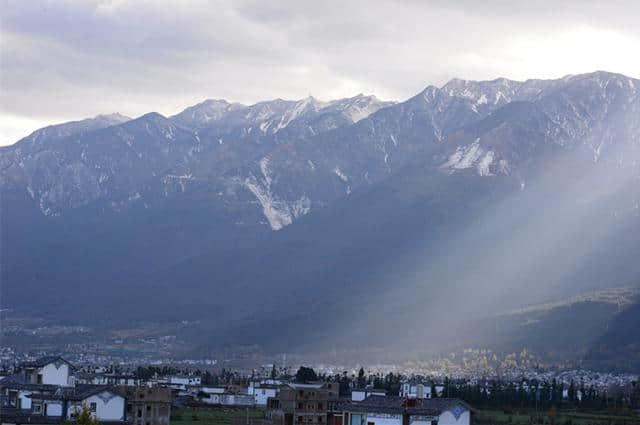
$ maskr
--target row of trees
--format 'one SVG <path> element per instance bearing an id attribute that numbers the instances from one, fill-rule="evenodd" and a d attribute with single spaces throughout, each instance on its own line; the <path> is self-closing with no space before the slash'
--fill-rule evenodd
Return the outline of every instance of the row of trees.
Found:
<path id="1" fill-rule="evenodd" d="M 622 409 L 626 408 L 633 409 L 640 409 L 640 386 L 634 381 L 630 386 L 598 390 L 592 387 L 587 387 L 583 384 L 577 385 L 572 382 L 567 386 L 554 380 L 550 382 L 541 382 L 534 380 L 517 383 L 512 382 L 490 381 L 487 385 L 473 384 L 464 381 L 455 382 L 445 379 L 442 395 L 461 398 L 473 405 L 479 407 L 527 407 L 532 408 L 571 407 L 596 410 L 610 408 Z"/>
<path id="2" fill-rule="evenodd" d="M 480 382 L 472 382 L 468 380 L 453 380 L 446 378 L 437 384 L 432 380 L 425 380 L 424 385 L 430 387 L 430 393 L 434 396 L 460 398 L 477 407 L 521 407 L 532 408 L 571 407 L 596 410 L 609 408 L 622 409 L 640 409 L 640 383 L 634 382 L 627 386 L 605 389 L 600 389 L 572 382 L 568 386 L 554 379 L 552 381 L 524 380 L 520 382 L 511 382 L 496 380 Z M 353 388 L 362 388 L 368 386 L 378 389 L 384 389 L 388 395 L 400 395 L 401 383 L 407 378 L 401 375 L 390 373 L 384 376 L 376 375 L 366 375 L 362 368 L 356 376 L 345 373 L 331 377 L 321 376 L 320 378 L 340 382 L 340 394 L 347 397 Z M 441 387 L 441 391 L 437 392 L 437 387 Z"/>

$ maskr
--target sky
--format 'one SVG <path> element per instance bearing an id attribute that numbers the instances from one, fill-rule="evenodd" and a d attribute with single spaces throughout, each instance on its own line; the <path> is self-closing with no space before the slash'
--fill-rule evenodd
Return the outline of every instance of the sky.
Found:
<path id="1" fill-rule="evenodd" d="M 246 103 L 276 98 L 297 99 L 310 95 L 325 100 L 365 93 L 391 100 L 403 100 L 431 85 L 441 85 L 451 79 L 558 78 L 568 74 L 605 70 L 640 78 L 640 55 L 635 54 L 640 43 L 640 1 L 577 1 L 447 0 L 352 0 L 300 1 L 218 0 L 71 0 L 49 1 L 0 0 L 0 145 L 9 145 L 45 125 L 115 112 L 134 117 L 153 110 L 167 116 L 210 97 Z"/>

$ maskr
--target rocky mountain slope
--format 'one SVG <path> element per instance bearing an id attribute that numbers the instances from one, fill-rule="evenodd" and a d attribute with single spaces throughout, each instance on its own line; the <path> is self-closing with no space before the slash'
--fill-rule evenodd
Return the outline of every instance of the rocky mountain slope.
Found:
<path id="1" fill-rule="evenodd" d="M 326 349 L 328 341 L 346 351 L 357 346 L 414 344 L 419 351 L 461 342 L 454 337 L 470 322 L 497 311 L 574 295 L 585 291 L 632 284 L 638 272 L 639 195 L 637 191 L 640 126 L 640 81 L 616 74 L 599 72 L 550 80 L 452 81 L 440 88 L 431 86 L 404 102 L 388 103 L 366 95 L 324 103 L 312 98 L 295 101 L 276 100 L 248 106 L 210 99 L 169 118 L 153 113 L 131 120 L 121 117 L 101 118 L 38 132 L 0 151 L 0 188 L 4 200 L 2 222 L 3 303 L 65 321 L 194 320 L 200 323 L 189 337 L 198 342 L 205 335 L 223 345 L 258 344 L 276 352 L 284 341 L 309 350 Z M 91 298 L 92 289 L 101 291 L 99 303 Z"/>

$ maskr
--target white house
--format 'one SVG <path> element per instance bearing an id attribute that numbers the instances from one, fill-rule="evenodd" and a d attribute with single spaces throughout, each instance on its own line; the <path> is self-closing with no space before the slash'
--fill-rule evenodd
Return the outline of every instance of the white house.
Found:
<path id="1" fill-rule="evenodd" d="M 458 399 L 444 399 L 440 398 L 428 399 L 397 397 L 370 396 L 363 400 L 346 405 L 343 414 L 343 423 L 350 425 L 402 425 L 408 423 L 415 425 L 432 425 L 435 421 L 439 425 L 471 425 L 471 408 L 465 403 Z"/>
<path id="2" fill-rule="evenodd" d="M 71 374 L 73 367 L 70 363 L 58 356 L 47 356 L 32 362 L 27 362 L 22 365 L 25 376 L 26 383 L 33 384 L 44 385 L 73 386 L 73 380 Z"/>
<path id="3" fill-rule="evenodd" d="M 201 393 L 198 399 L 200 402 L 212 405 L 233 406 L 247 407 L 255 405 L 254 397 L 246 394 L 215 393 Z"/>
<path id="4" fill-rule="evenodd" d="M 386 391 L 383 389 L 374 389 L 369 388 L 365 389 L 353 389 L 351 393 L 351 397 L 352 401 L 362 401 L 366 398 L 371 395 L 386 396 Z"/>
<path id="5" fill-rule="evenodd" d="M 126 417 L 126 398 L 118 392 L 109 387 L 101 386 L 88 386 L 80 386 L 77 390 L 74 395 L 67 398 L 66 415 L 69 420 L 74 419 L 76 411 L 84 404 L 89 407 L 94 417 L 101 421 L 125 421 Z"/>
<path id="6" fill-rule="evenodd" d="M 276 397 L 279 392 L 279 387 L 276 385 L 271 385 L 263 384 L 251 385 L 254 383 L 250 383 L 247 394 L 254 397 L 254 403 L 259 406 L 266 406 L 269 397 Z"/>
<path id="7" fill-rule="evenodd" d="M 22 364 L 21 370 L 13 375 L 6 377 L 0 381 L 0 395 L 6 397 L 6 407 L 12 407 L 20 410 L 20 415 L 31 423 L 39 423 L 40 418 L 45 417 L 56 421 L 73 419 L 76 412 L 82 405 L 86 405 L 98 420 L 107 422 L 126 422 L 126 398 L 111 386 L 77 384 L 71 374 L 75 367 L 60 357 L 46 357 L 35 361 Z"/>
<path id="8" fill-rule="evenodd" d="M 108 386 L 80 385 L 74 388 L 61 388 L 53 393 L 43 394 L 33 394 L 29 396 L 31 399 L 31 414 L 48 417 L 63 418 L 70 420 L 74 420 L 78 410 L 84 405 L 88 407 L 95 418 L 101 421 L 126 421 L 126 401 L 123 395 Z"/>
<path id="9" fill-rule="evenodd" d="M 169 384 L 173 385 L 177 385 L 185 387 L 188 385 L 193 386 L 197 385 L 201 385 L 201 377 L 197 376 L 171 376 L 169 379 Z"/>
<path id="10" fill-rule="evenodd" d="M 202 386 L 198 387 L 192 387 L 197 390 L 197 393 L 214 394 L 221 394 L 225 392 L 226 391 L 225 387 L 219 387 L 205 386 Z"/>
<path id="11" fill-rule="evenodd" d="M 400 390 L 400 394 L 402 397 L 415 398 L 432 398 L 432 389 L 430 385 L 426 385 L 418 382 L 404 382 L 401 386 Z M 438 396 L 441 396 L 444 388 L 442 385 L 436 385 L 435 388 Z"/>
<path id="12" fill-rule="evenodd" d="M 246 394 L 228 394 L 219 394 L 220 404 L 224 406 L 234 406 L 245 407 L 254 406 L 255 402 L 253 397 Z"/>
<path id="13" fill-rule="evenodd" d="M 23 363 L 20 370 L 12 375 L 4 377 L 0 382 L 0 393 L 7 398 L 8 406 L 19 409 L 31 411 L 32 407 L 32 395 L 52 393 L 58 388 L 68 388 L 74 385 L 74 377 L 70 374 L 74 369 L 72 365 L 62 358 L 55 356 L 48 356 L 37 360 Z"/>

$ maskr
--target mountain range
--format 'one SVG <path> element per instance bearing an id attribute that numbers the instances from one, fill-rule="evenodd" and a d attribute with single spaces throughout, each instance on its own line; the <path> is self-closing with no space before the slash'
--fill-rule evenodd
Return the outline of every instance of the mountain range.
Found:
<path id="1" fill-rule="evenodd" d="M 192 321 L 197 324 L 183 336 L 201 350 L 254 345 L 268 351 L 341 352 L 429 353 L 467 343 L 507 346 L 497 324 L 484 329 L 479 342 L 468 331 L 503 312 L 599 290 L 637 285 L 640 212 L 640 81 L 619 74 L 596 72 L 550 80 L 451 81 L 441 87 L 430 86 L 404 102 L 388 102 L 366 95 L 326 102 L 311 97 L 297 101 L 275 100 L 248 105 L 209 99 L 169 118 L 153 112 L 134 119 L 115 114 L 43 128 L 0 151 L 0 189 L 2 197 L 2 304 L 55 322 L 118 327 L 133 322 Z M 593 326 L 589 338 L 602 354 L 615 339 L 617 357 L 627 344 L 619 337 L 607 339 L 608 328 Z M 633 322 L 637 309 L 630 303 L 612 315 Z"/>

